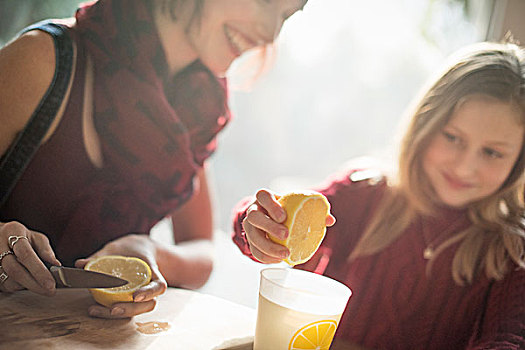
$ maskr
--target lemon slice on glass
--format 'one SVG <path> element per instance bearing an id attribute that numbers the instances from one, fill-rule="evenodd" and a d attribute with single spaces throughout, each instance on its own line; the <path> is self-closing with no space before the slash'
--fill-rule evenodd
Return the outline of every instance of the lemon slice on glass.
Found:
<path id="1" fill-rule="evenodd" d="M 314 322 L 305 326 L 296 332 L 292 338 L 289 345 L 289 350 L 329 350 L 333 338 L 338 324 L 333 320 L 323 320 Z"/>

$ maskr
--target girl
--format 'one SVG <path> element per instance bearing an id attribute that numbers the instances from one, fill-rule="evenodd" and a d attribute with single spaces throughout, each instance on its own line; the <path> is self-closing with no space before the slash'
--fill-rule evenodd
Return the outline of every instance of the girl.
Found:
<path id="1" fill-rule="evenodd" d="M 11 292 L 26 289 L 43 294 L 54 294 L 56 285 L 44 263 L 84 266 L 86 257 L 110 254 L 137 256 L 149 263 L 153 272 L 152 282 L 134 293 L 134 303 L 119 303 L 110 308 L 91 306 L 88 313 L 101 317 L 129 317 L 151 310 L 155 304 L 154 298 L 165 291 L 166 285 L 193 288 L 201 286 L 208 278 L 212 265 L 210 242 L 212 235 L 212 216 L 206 181 L 206 161 L 216 148 L 216 136 L 230 120 L 224 74 L 234 60 L 248 50 L 265 47 L 273 42 L 286 19 L 304 6 L 307 0 L 261 1 L 257 0 L 101 0 L 81 6 L 74 19 L 43 22 L 31 27 L 0 51 L 0 157 L 0 266 L 0 292 Z M 164 245 L 150 239 L 148 232 L 160 219 L 171 215 L 176 245 Z M 21 134 L 37 139 L 36 152 L 26 167 L 19 167 L 27 154 L 16 138 Z M 55 118 L 49 129 L 40 126 Z M 43 131 L 42 145 L 36 134 Z"/>
<path id="2" fill-rule="evenodd" d="M 356 169 L 337 175 L 325 186 L 319 189 L 330 200 L 337 223 L 329 228 L 322 246 L 310 261 L 299 268 L 327 275 L 348 285 L 354 291 L 335 338 L 374 349 L 523 349 L 525 345 L 525 279 L 524 178 L 525 162 L 524 147 L 525 125 L 525 49 L 512 44 L 480 43 L 461 53 L 424 94 L 415 108 L 402 140 L 396 176 L 368 177 L 369 169 Z M 285 214 L 276 201 L 277 196 L 268 190 L 260 190 L 255 198 L 237 212 L 233 239 L 244 253 L 263 263 L 279 263 L 287 253 L 286 248 L 272 242 L 267 236 L 286 237 Z M 331 226 L 334 221 L 330 216 L 326 223 Z"/>

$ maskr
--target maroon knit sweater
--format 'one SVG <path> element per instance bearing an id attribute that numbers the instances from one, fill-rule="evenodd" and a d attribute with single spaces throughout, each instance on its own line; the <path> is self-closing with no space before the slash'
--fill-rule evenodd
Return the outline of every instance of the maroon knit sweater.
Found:
<path id="1" fill-rule="evenodd" d="M 459 286 L 453 281 L 450 268 L 452 259 L 458 244 L 452 245 L 436 258 L 430 277 L 425 274 L 426 262 L 422 253 L 426 246 L 422 233 L 427 237 L 434 237 L 439 242 L 469 225 L 465 211 L 445 210 L 439 219 L 420 218 L 409 227 L 404 234 L 385 249 L 374 255 L 357 259 L 349 263 L 347 259 L 349 252 L 359 238 L 377 206 L 385 188 L 384 182 L 351 181 L 348 173 L 336 177 L 320 190 L 330 200 L 332 213 L 337 219 L 337 223 L 329 229 L 320 249 L 308 263 L 298 267 L 327 275 L 348 285 L 354 291 L 335 336 L 372 349 L 517 349 L 525 349 L 525 271 L 514 266 L 502 281 L 493 281 L 480 274 L 471 285 Z M 249 200 L 245 200 L 235 213 L 233 239 L 244 254 L 252 257 L 241 224 Z"/>

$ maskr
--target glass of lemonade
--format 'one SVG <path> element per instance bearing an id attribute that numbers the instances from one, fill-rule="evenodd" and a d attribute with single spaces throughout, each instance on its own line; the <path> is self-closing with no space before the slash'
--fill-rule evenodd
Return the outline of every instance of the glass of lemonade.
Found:
<path id="1" fill-rule="evenodd" d="M 289 268 L 268 268 L 261 271 L 258 308 L 254 344 L 254 350 L 303 350 L 307 349 L 328 350 L 336 330 L 342 314 L 351 295 L 351 290 L 343 284 L 330 278 L 310 272 Z"/>

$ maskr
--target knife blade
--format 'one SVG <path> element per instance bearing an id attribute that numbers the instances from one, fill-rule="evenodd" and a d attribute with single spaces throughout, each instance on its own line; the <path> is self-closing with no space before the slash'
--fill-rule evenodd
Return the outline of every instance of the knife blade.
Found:
<path id="1" fill-rule="evenodd" d="M 128 283 L 128 281 L 111 275 L 82 269 L 59 266 L 51 266 L 50 271 L 56 282 L 56 288 L 62 288 L 66 287 L 71 288 L 110 288 L 122 286 Z"/>

